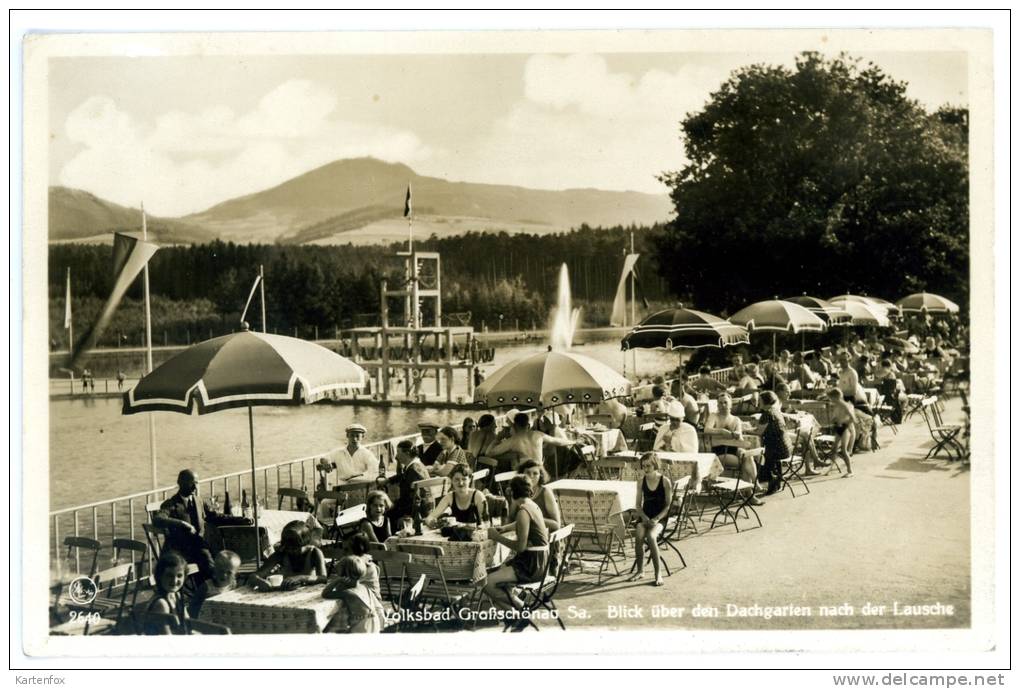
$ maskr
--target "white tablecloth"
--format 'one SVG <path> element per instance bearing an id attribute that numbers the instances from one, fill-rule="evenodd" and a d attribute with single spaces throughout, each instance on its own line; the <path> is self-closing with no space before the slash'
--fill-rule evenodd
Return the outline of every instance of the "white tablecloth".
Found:
<path id="1" fill-rule="evenodd" d="M 597 457 L 604 457 L 614 452 L 627 450 L 627 446 L 626 441 L 620 429 L 592 430 L 594 429 L 578 429 L 578 433 L 582 435 L 593 439 L 595 443 L 596 453 Z"/>
<path id="2" fill-rule="evenodd" d="M 300 521 L 306 523 L 313 532 L 318 531 L 321 536 L 322 526 L 312 514 L 305 512 L 282 510 L 272 510 L 264 509 L 259 511 L 259 526 L 266 528 L 270 541 L 270 545 L 274 545 L 280 541 L 282 529 L 292 521 Z"/>
<path id="3" fill-rule="evenodd" d="M 695 489 L 700 487 L 701 481 L 706 478 L 715 478 L 723 472 L 724 468 L 716 455 L 712 453 L 687 453 L 665 452 L 655 452 L 660 460 L 663 473 L 673 481 L 689 476 L 694 482 Z M 625 480 L 629 479 L 636 480 L 642 475 L 638 461 L 641 454 L 629 452 L 615 455 L 612 457 L 627 460 L 620 477 Z"/>

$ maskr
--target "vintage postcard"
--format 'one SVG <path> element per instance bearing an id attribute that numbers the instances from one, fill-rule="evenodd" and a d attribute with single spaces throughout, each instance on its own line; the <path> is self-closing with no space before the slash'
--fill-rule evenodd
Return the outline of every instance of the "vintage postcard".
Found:
<path id="1" fill-rule="evenodd" d="M 23 269 L 24 435 L 21 624 L 28 656 L 404 654 L 464 653 L 613 653 L 753 651 L 984 651 L 1004 642 L 995 634 L 995 491 L 993 315 L 992 36 L 989 30 L 755 30 L 30 34 L 24 39 L 23 104 Z"/>

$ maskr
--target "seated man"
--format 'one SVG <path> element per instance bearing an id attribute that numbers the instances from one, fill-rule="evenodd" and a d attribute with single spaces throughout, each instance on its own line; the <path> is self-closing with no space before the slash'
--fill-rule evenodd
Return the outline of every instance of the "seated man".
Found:
<path id="1" fill-rule="evenodd" d="M 362 424 L 354 423 L 346 427 L 347 445 L 339 449 L 330 458 L 337 464 L 337 474 L 341 480 L 345 481 L 356 477 L 365 478 L 372 478 L 378 474 L 379 461 L 377 457 L 362 444 L 366 434 L 366 429 Z"/>
<path id="2" fill-rule="evenodd" d="M 653 450 L 660 451 L 686 453 L 697 453 L 699 448 L 697 432 L 695 427 L 685 422 L 685 411 L 679 403 L 675 402 L 667 409 L 668 423 L 659 428 L 653 446 Z"/>
<path id="3" fill-rule="evenodd" d="M 214 562 L 207 536 L 207 525 L 248 525 L 252 523 L 248 519 L 229 516 L 218 513 L 207 500 L 198 494 L 198 477 L 191 469 L 183 469 L 177 477 L 178 492 L 163 502 L 152 518 L 153 524 L 167 530 L 165 549 L 178 551 L 189 563 L 197 564 L 204 579 L 211 578 L 214 573 Z"/>
<path id="4" fill-rule="evenodd" d="M 727 444 L 727 441 L 742 441 L 742 421 L 732 414 L 732 400 L 729 394 L 724 392 L 717 397 L 717 412 L 710 415 L 705 426 L 706 435 L 710 435 L 713 440 L 712 452 L 718 456 L 724 467 L 738 471 L 739 478 L 755 487 L 757 479 L 757 467 L 752 456 L 739 447 Z M 752 496 L 750 503 L 756 506 L 763 504 L 758 498 Z"/>
<path id="5" fill-rule="evenodd" d="M 790 371 L 790 382 L 796 381 L 800 385 L 801 389 L 806 389 L 813 388 L 818 382 L 820 377 L 806 362 L 801 352 L 797 352 L 792 355 Z M 814 353 L 812 352 L 807 355 L 813 358 Z"/>
<path id="6" fill-rule="evenodd" d="M 700 367 L 698 376 L 690 381 L 690 387 L 698 393 L 704 393 L 711 396 L 726 391 L 726 385 L 716 380 L 711 377 L 711 369 L 707 365 Z"/>
<path id="7" fill-rule="evenodd" d="M 439 424 L 429 421 L 418 423 L 419 430 L 422 437 L 423 443 L 416 448 L 419 457 L 425 466 L 431 466 L 442 452 L 442 448 L 436 439 L 436 435 L 439 429 Z"/>
<path id="8" fill-rule="evenodd" d="M 674 400 L 666 391 L 664 387 L 658 383 L 652 386 L 652 401 L 647 404 L 645 408 L 644 413 L 651 416 L 665 414 L 670 403 Z"/>

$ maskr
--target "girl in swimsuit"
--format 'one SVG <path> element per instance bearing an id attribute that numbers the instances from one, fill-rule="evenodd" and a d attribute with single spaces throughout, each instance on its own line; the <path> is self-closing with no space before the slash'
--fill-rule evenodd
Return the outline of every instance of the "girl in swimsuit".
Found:
<path id="1" fill-rule="evenodd" d="M 641 457 L 642 478 L 638 479 L 637 502 L 635 512 L 635 557 L 636 573 L 630 577 L 630 582 L 643 578 L 644 554 L 644 544 L 648 546 L 654 570 L 653 586 L 662 586 L 663 582 L 660 571 L 660 557 L 657 540 L 664 527 L 672 497 L 672 485 L 669 479 L 660 472 L 659 460 L 655 452 L 650 452 Z"/>
<path id="2" fill-rule="evenodd" d="M 392 534 L 389 520 L 386 515 L 392 507 L 392 503 L 386 493 L 380 490 L 374 490 L 368 494 L 366 502 L 366 518 L 362 519 L 360 523 L 361 532 L 368 538 L 369 542 L 384 543 Z"/>
<path id="3" fill-rule="evenodd" d="M 306 585 L 326 582 L 326 570 L 325 559 L 321 550 L 309 544 L 311 532 L 305 523 L 296 520 L 287 524 L 282 531 L 280 548 L 270 556 L 253 576 L 253 588 L 262 591 L 278 589 L 291 590 Z M 281 574 L 284 578 L 279 587 L 272 586 L 266 578 L 274 574 Z"/>
<path id="4" fill-rule="evenodd" d="M 185 634 L 188 615 L 181 592 L 187 575 L 187 561 L 174 550 L 165 550 L 155 565 L 154 577 L 156 584 L 154 595 L 147 608 L 147 612 L 174 614 L 177 623 L 172 626 L 155 624 L 146 622 L 144 626 L 144 634 L 149 635 Z"/>
<path id="5" fill-rule="evenodd" d="M 448 510 L 457 522 L 464 524 L 480 524 L 487 511 L 485 497 L 481 492 L 472 488 L 472 473 L 468 466 L 463 464 L 455 465 L 450 475 L 453 490 L 445 495 L 439 502 L 434 510 L 427 515 L 424 522 L 429 526 L 434 527 L 439 516 Z"/>

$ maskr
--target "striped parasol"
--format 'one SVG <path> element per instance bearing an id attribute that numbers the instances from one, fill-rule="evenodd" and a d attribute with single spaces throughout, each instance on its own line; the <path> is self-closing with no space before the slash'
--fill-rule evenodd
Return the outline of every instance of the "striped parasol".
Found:
<path id="1" fill-rule="evenodd" d="M 748 343 L 748 334 L 746 329 L 713 315 L 690 309 L 686 309 L 682 307 L 660 311 L 649 316 L 631 330 L 621 341 L 621 348 L 625 350 L 639 348 L 649 349 L 660 348 L 671 350 L 679 348 L 721 347 Z"/>
<path id="2" fill-rule="evenodd" d="M 951 313 L 958 313 L 960 308 L 957 304 L 946 298 L 936 294 L 922 292 L 909 295 L 898 301 L 897 305 L 901 308 L 903 312 L 940 314 Z"/>
<path id="3" fill-rule="evenodd" d="M 788 298 L 784 300 L 800 305 L 818 317 L 830 326 L 846 325 L 850 323 L 851 317 L 849 313 L 825 300 L 815 297 L 804 295 Z"/>

